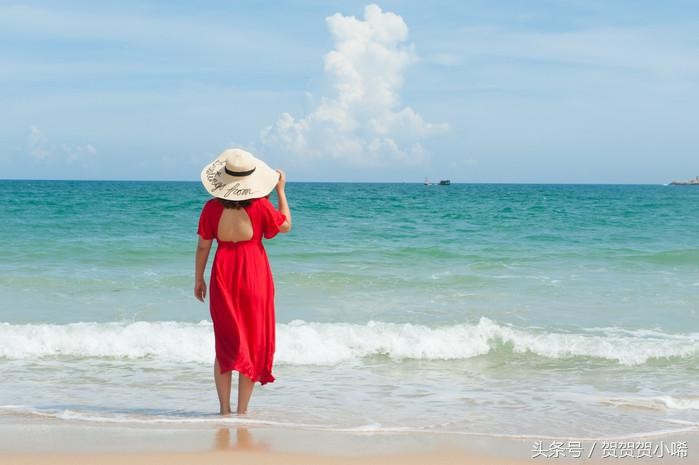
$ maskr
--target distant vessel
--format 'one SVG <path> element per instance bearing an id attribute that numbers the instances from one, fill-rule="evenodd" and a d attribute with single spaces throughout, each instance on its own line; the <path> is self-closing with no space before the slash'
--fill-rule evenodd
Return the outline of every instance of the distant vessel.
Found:
<path id="1" fill-rule="evenodd" d="M 699 176 L 698 176 L 693 179 L 691 179 L 687 181 L 673 181 L 669 184 L 671 185 L 694 185 L 699 186 Z"/>
<path id="2" fill-rule="evenodd" d="M 439 185 L 450 185 L 451 183 L 449 179 L 445 179 L 447 180 L 440 180 Z"/>
<path id="3" fill-rule="evenodd" d="M 427 186 L 433 185 L 433 183 L 429 182 L 428 178 L 426 176 L 425 178 L 424 185 Z"/>

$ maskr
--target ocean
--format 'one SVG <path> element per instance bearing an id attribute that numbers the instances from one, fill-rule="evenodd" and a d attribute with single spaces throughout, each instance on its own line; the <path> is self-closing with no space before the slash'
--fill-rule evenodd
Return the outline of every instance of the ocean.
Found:
<path id="1" fill-rule="evenodd" d="M 294 221 L 293 231 L 265 242 L 276 282 L 277 342 L 273 383 L 255 389 L 247 417 L 220 419 L 213 379 L 213 334 L 208 306 L 193 298 L 193 265 L 198 215 L 208 195 L 197 182 L 0 181 L 0 416 L 3 421 L 43 419 L 75 423 L 101 423 L 181 428 L 229 423 L 329 431 L 441 433 L 508 437 L 629 438 L 699 430 L 699 188 L 655 185 L 545 185 L 455 184 L 440 187 L 409 184 L 290 183 L 286 186 Z"/>

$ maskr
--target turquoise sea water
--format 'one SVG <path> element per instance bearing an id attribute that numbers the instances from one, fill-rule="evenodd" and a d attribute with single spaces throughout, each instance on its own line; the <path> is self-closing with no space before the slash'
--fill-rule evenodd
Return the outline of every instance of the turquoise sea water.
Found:
<path id="1" fill-rule="evenodd" d="M 415 431 L 517 436 L 616 437 L 699 429 L 699 187 L 596 185 L 463 185 L 290 183 L 287 189 L 294 219 L 294 231 L 266 242 L 276 281 L 278 323 L 275 383 L 256 389 L 247 422 L 309 428 L 372 431 Z M 213 338 L 207 306 L 192 298 L 193 253 L 199 210 L 208 196 L 198 183 L 138 182 L 0 181 L 0 377 L 0 416 L 47 416 L 72 421 L 123 422 L 183 425 L 216 422 L 217 401 L 212 382 Z"/>

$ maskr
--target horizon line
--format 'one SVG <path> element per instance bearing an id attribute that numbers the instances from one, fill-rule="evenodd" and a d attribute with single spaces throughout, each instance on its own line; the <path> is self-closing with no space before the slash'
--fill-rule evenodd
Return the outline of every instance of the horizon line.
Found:
<path id="1" fill-rule="evenodd" d="M 665 183 L 637 182 L 551 182 L 523 181 L 451 181 L 451 184 L 490 184 L 513 185 L 650 185 L 654 186 L 661 185 L 670 185 L 671 180 Z M 72 178 L 58 179 L 14 178 L 0 178 L 0 182 L 7 181 L 25 181 L 30 182 L 34 181 L 55 182 L 151 182 L 155 183 L 159 182 L 166 183 L 200 183 L 200 180 L 179 180 L 157 179 L 78 179 Z M 300 184 L 304 183 L 313 184 L 418 184 L 422 185 L 425 182 L 417 181 L 316 181 L 301 180 L 303 181 L 287 181 L 287 184 Z"/>

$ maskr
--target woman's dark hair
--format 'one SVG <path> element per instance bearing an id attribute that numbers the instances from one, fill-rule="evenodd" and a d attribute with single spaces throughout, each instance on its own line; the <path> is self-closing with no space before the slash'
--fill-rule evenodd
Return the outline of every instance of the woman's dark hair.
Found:
<path id="1" fill-rule="evenodd" d="M 223 208 L 232 209 L 238 209 L 249 206 L 252 200 L 253 199 L 241 200 L 241 201 L 218 198 L 219 202 L 225 207 Z"/>

